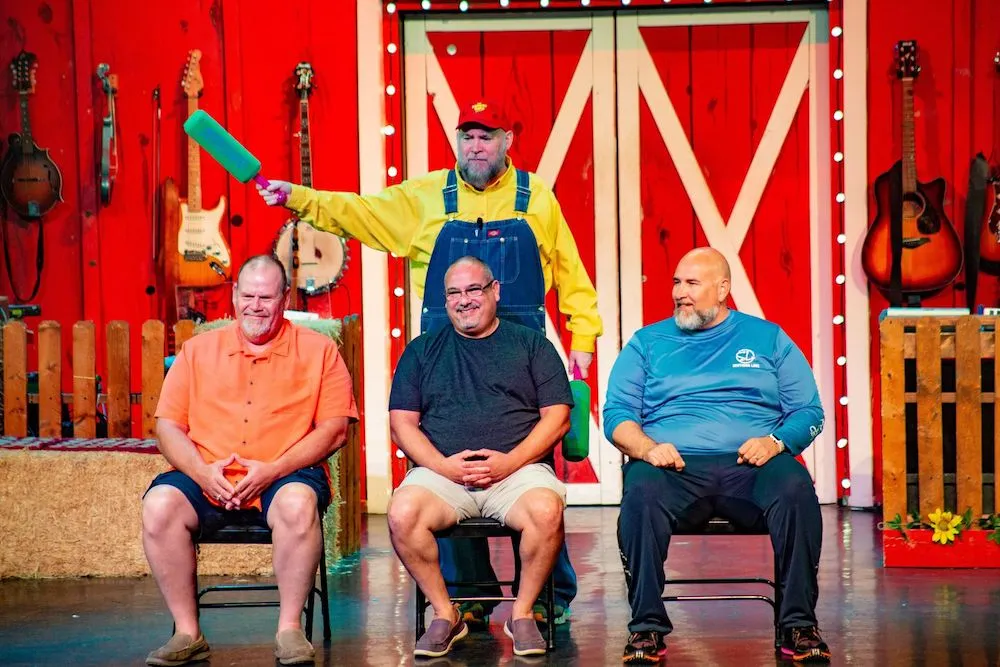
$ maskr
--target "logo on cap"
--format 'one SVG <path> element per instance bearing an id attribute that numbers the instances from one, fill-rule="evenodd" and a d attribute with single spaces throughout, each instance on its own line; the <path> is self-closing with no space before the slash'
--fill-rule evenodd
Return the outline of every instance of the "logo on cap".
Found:
<path id="1" fill-rule="evenodd" d="M 472 105 L 472 108 L 476 113 L 480 113 L 486 109 L 487 109 L 488 105 L 482 102 L 477 102 Z"/>

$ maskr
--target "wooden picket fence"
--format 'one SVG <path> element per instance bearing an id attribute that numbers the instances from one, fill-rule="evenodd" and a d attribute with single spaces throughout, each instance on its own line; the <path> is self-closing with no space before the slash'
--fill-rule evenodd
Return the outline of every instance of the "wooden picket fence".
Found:
<path id="1" fill-rule="evenodd" d="M 148 320 L 141 325 L 141 385 L 138 391 L 132 391 L 131 373 L 130 327 L 126 321 L 111 321 L 106 327 L 106 372 L 101 376 L 106 390 L 98 395 L 97 382 L 95 324 L 88 321 L 77 322 L 72 328 L 72 355 L 73 389 L 71 393 L 62 392 L 62 327 L 57 321 L 47 320 L 37 326 L 38 372 L 38 393 L 28 393 L 27 329 L 22 321 L 10 321 L 3 327 L 0 359 L 3 369 L 2 434 L 9 437 L 24 438 L 28 434 L 28 403 L 38 403 L 38 437 L 59 438 L 62 434 L 62 407 L 70 406 L 74 438 L 95 439 L 97 431 L 97 407 L 102 404 L 106 410 L 108 438 L 132 438 L 132 405 L 141 405 L 141 439 L 155 439 L 155 411 L 165 374 L 166 327 L 161 320 Z M 360 428 L 355 424 L 350 427 L 346 444 L 339 454 L 340 511 L 340 547 L 343 554 L 355 553 L 360 547 L 361 519 L 360 479 L 361 475 Z M 360 323 L 356 315 L 344 319 L 339 348 L 352 377 L 355 396 L 360 397 L 361 362 L 360 349 Z M 174 325 L 174 343 L 177 350 L 194 335 L 194 322 L 183 320 Z"/>
<path id="2" fill-rule="evenodd" d="M 970 507 L 975 518 L 984 513 L 1000 512 L 1000 489 L 996 474 L 984 472 L 984 450 L 992 445 L 995 466 L 1000 465 L 1000 429 L 992 428 L 992 443 L 983 440 L 984 422 L 983 404 L 992 404 L 993 417 L 986 422 L 995 424 L 1000 415 L 1000 364 L 996 363 L 1000 340 L 996 317 L 969 316 L 959 317 L 885 318 L 880 325 L 882 448 L 883 474 L 883 516 L 887 522 L 895 516 L 920 515 L 924 519 L 937 508 L 961 513 Z M 916 466 L 907 467 L 907 405 L 915 405 L 916 423 Z M 948 404 L 955 405 L 955 431 L 945 436 L 943 415 Z M 946 472 L 946 448 L 950 459 L 951 442 L 954 442 L 955 473 Z M 907 378 L 909 359 L 915 367 Z M 991 385 L 994 391 L 983 391 Z"/>

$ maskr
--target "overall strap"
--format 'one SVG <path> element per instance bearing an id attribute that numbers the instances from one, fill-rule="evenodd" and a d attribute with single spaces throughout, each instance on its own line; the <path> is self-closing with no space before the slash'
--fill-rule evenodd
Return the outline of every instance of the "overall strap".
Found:
<path id="1" fill-rule="evenodd" d="M 458 213 L 458 198 L 457 194 L 458 190 L 457 177 L 455 170 L 453 169 L 448 172 L 446 184 L 442 191 L 444 202 L 445 213 L 450 219 Z"/>
<path id="2" fill-rule="evenodd" d="M 523 218 L 527 211 L 531 194 L 530 189 L 530 177 L 529 173 L 515 168 L 516 182 L 516 196 L 514 208 L 515 213 L 520 215 L 516 216 Z"/>

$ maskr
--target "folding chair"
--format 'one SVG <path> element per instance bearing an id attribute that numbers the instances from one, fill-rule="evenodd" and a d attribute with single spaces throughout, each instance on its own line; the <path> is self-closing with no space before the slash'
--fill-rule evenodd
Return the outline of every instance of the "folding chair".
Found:
<path id="1" fill-rule="evenodd" d="M 264 526 L 236 523 L 231 523 L 198 535 L 195 541 L 196 550 L 201 544 L 272 544 L 272 534 L 270 529 Z M 320 512 L 320 528 L 322 539 L 321 556 L 319 566 L 320 587 L 313 586 L 303 611 L 306 615 L 304 631 L 308 639 L 312 640 L 313 621 L 315 602 L 318 597 L 323 620 L 323 639 L 328 642 L 331 638 L 329 614 L 325 535 L 323 533 L 323 513 Z M 220 584 L 200 589 L 197 595 L 198 610 L 212 608 L 277 607 L 281 604 L 279 600 L 218 602 L 203 602 L 202 598 L 209 593 L 226 593 L 248 591 L 278 590 L 277 584 Z"/>
<path id="2" fill-rule="evenodd" d="M 446 585 L 462 585 L 481 589 L 494 586 L 513 586 L 515 580 L 519 580 L 520 568 L 519 545 L 520 533 L 503 525 L 497 520 L 486 518 L 469 518 L 452 527 L 435 533 L 436 538 L 470 538 L 509 537 L 514 551 L 515 571 L 514 580 L 472 581 L 445 581 Z M 547 639 L 547 648 L 550 652 L 554 647 L 555 608 L 554 597 L 554 580 L 552 573 L 543 589 L 547 613 L 546 623 Z M 426 630 L 425 611 L 429 605 L 422 590 L 417 585 L 415 594 L 416 630 L 416 639 L 420 638 Z M 506 597 L 500 596 L 451 597 L 451 602 L 491 602 L 514 601 L 515 597 Z"/>
<path id="3" fill-rule="evenodd" d="M 665 586 L 693 584 L 766 584 L 774 590 L 773 596 L 744 594 L 704 595 L 665 595 L 661 598 L 665 601 L 709 601 L 758 600 L 768 603 L 773 608 L 774 644 L 776 649 L 780 648 L 782 639 L 779 619 L 782 596 L 781 588 L 779 584 L 779 567 L 778 554 L 774 554 L 774 580 L 759 577 L 739 578 L 697 578 L 667 579 Z M 741 527 L 723 518 L 713 517 L 705 524 L 698 526 L 681 526 L 673 532 L 673 536 L 750 535 L 769 535 L 765 527 Z"/>

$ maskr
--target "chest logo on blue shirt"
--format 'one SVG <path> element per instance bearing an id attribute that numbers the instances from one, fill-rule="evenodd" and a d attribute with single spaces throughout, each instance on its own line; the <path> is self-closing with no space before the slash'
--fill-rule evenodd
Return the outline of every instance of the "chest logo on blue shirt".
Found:
<path id="1" fill-rule="evenodd" d="M 753 350 L 746 348 L 742 348 L 736 352 L 735 358 L 737 362 L 731 366 L 734 368 L 760 368 L 760 364 L 755 362 L 756 356 Z"/>

